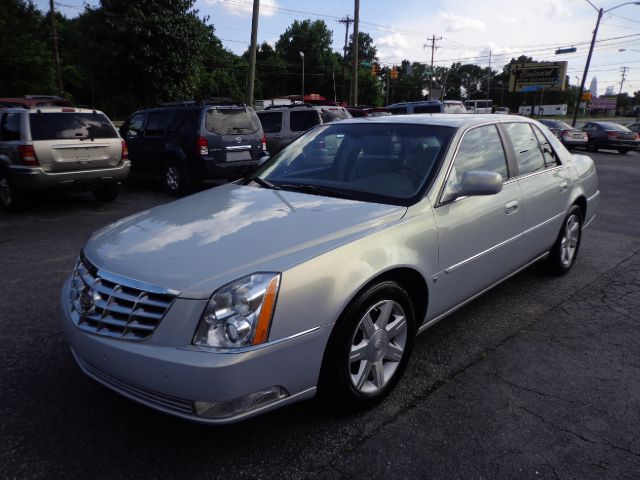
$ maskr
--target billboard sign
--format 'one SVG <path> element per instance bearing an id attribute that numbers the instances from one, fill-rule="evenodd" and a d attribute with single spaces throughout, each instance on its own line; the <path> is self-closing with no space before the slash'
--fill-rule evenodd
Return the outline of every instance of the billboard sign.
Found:
<path id="1" fill-rule="evenodd" d="M 606 111 L 615 110 L 616 108 L 617 99 L 615 97 L 611 98 L 603 97 L 599 97 L 592 100 L 590 106 L 590 110 L 602 110 Z"/>
<path id="2" fill-rule="evenodd" d="M 564 91 L 566 87 L 567 61 L 560 62 L 540 62 L 517 64 L 512 65 L 510 71 L 509 92 L 523 92 L 539 90 L 549 90 Z"/>

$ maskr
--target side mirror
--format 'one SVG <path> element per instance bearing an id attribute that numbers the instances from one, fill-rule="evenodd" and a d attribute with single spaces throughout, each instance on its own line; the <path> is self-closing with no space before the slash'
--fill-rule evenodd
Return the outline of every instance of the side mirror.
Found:
<path id="1" fill-rule="evenodd" d="M 460 197 L 471 196 L 479 196 L 494 195 L 500 192 L 503 187 L 503 179 L 501 175 L 497 173 L 488 171 L 470 171 L 463 174 L 461 182 L 454 185 L 446 190 L 441 202 L 445 203 L 450 202 Z"/>

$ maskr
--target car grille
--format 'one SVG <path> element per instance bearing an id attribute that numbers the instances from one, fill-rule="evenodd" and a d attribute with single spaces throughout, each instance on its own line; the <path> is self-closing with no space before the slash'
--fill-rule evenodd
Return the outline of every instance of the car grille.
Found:
<path id="1" fill-rule="evenodd" d="M 82 255 L 76 265 L 69 290 L 69 309 L 71 317 L 77 327 L 91 333 L 111 337 L 135 340 L 145 339 L 153 333 L 173 301 L 175 294 L 167 292 L 160 288 L 117 277 L 100 271 Z"/>
<path id="2" fill-rule="evenodd" d="M 75 359 L 83 371 L 89 376 L 106 386 L 127 397 L 137 401 L 163 409 L 182 414 L 193 415 L 192 402 L 187 400 L 160 393 L 141 387 L 128 384 L 109 375 L 90 364 L 73 352 Z"/>

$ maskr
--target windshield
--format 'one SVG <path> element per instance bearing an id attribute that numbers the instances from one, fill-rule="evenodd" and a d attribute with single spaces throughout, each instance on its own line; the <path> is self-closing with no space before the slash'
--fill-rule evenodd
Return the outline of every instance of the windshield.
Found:
<path id="1" fill-rule="evenodd" d="M 349 197 L 359 200 L 400 205 L 409 205 L 416 202 L 430 179 L 448 145 L 454 129 L 449 127 L 428 125 L 384 123 L 377 124 L 364 123 L 360 124 L 332 124 L 316 128 L 305 134 L 265 164 L 254 175 L 279 188 L 310 191 L 309 186 L 317 187 L 324 194 Z M 249 177 L 245 183 L 252 182 Z"/>
<path id="2" fill-rule="evenodd" d="M 118 134 L 106 116 L 101 113 L 56 112 L 54 113 L 36 113 L 30 115 L 31 136 L 33 140 L 80 139 L 87 138 L 101 139 L 106 138 L 117 138 Z"/>
<path id="3" fill-rule="evenodd" d="M 205 128 L 210 132 L 222 135 L 233 135 L 255 133 L 261 128 L 260 122 L 255 112 L 244 108 L 215 108 L 207 111 L 205 123 Z"/>

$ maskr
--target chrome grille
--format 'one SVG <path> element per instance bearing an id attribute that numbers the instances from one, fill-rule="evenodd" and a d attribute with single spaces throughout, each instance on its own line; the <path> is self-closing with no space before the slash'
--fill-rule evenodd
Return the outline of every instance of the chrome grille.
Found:
<path id="1" fill-rule="evenodd" d="M 82 255 L 76 265 L 69 290 L 69 309 L 72 319 L 77 327 L 88 332 L 111 337 L 138 340 L 144 339 L 151 335 L 160 322 L 176 295 L 148 284 L 143 287 L 135 282 L 100 271 Z"/>

